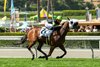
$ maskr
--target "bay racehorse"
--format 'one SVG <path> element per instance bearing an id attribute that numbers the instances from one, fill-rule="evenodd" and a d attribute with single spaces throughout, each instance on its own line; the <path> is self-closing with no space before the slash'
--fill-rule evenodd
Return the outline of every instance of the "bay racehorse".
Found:
<path id="1" fill-rule="evenodd" d="M 70 28 L 71 26 L 71 28 L 77 26 L 78 24 L 78 22 L 69 21 L 65 21 L 67 22 L 62 23 L 62 25 L 60 29 L 53 32 L 51 36 L 49 41 L 48 42 L 50 46 L 50 49 L 48 55 L 43 51 L 42 52 L 42 48 L 41 50 L 42 46 L 46 43 L 46 38 L 44 37 L 39 37 L 40 33 L 41 27 L 34 26 L 30 31 L 29 29 L 29 31 L 23 38 L 22 36 L 21 42 L 16 43 L 19 44 L 21 44 L 25 42 L 27 40 L 29 44 L 28 45 L 27 47 L 30 52 L 31 52 L 32 56 L 32 61 L 34 58 L 34 54 L 32 50 L 31 49 L 33 45 L 35 45 L 36 42 L 40 43 L 39 44 L 37 48 L 37 50 L 41 52 L 44 56 L 40 56 L 39 58 L 46 58 L 47 61 L 48 59 L 48 57 L 51 56 L 52 53 L 56 47 L 58 47 L 64 52 L 63 55 L 59 56 L 55 57 L 57 58 L 61 58 L 65 56 L 64 55 L 66 55 L 67 51 L 65 49 L 64 45 L 63 45 L 65 41 L 65 37 Z"/>

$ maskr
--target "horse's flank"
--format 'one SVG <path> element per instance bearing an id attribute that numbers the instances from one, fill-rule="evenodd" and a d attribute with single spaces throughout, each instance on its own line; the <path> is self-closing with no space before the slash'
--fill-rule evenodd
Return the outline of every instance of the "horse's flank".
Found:
<path id="1" fill-rule="evenodd" d="M 27 34 L 27 40 L 33 42 L 37 40 L 38 39 L 41 27 L 34 26 Z"/>

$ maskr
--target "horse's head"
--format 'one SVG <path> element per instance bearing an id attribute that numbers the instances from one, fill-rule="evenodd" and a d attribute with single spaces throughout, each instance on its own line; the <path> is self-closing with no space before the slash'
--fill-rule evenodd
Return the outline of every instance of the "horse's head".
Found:
<path id="1" fill-rule="evenodd" d="M 78 20 L 76 19 L 70 19 L 69 22 L 69 28 L 71 28 L 72 29 L 77 27 L 78 25 Z"/>

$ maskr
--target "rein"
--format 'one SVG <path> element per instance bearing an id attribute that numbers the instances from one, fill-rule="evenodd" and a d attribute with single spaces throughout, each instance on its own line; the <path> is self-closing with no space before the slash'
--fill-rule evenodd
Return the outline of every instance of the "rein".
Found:
<path id="1" fill-rule="evenodd" d="M 67 29 L 63 27 L 62 29 L 65 30 Z"/>

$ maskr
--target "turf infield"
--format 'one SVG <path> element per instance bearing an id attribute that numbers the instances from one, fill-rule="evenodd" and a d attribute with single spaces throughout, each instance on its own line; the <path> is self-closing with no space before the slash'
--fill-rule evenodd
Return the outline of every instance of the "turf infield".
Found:
<path id="1" fill-rule="evenodd" d="M 0 67 L 100 67 L 100 59 L 84 59 L 80 58 L 82 59 L 74 58 L 65 58 L 61 59 L 49 58 L 49 60 L 41 59 L 36 59 L 32 60 L 29 58 L 0 58 Z"/>

